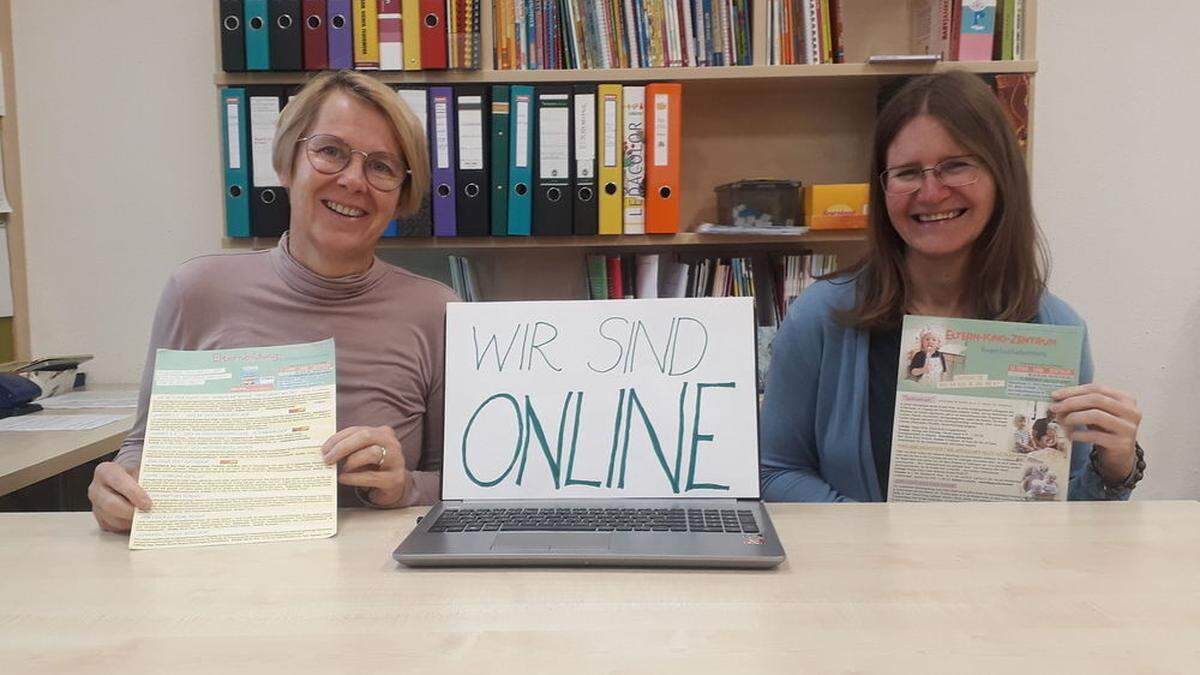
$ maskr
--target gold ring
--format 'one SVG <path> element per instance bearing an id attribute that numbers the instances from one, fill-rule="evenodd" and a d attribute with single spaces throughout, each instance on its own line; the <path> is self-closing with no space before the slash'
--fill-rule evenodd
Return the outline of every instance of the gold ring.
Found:
<path id="1" fill-rule="evenodd" d="M 377 463 L 377 469 L 382 469 L 384 464 L 385 459 L 387 455 L 387 449 L 383 446 L 378 446 L 380 451 L 380 455 L 379 459 Z"/>

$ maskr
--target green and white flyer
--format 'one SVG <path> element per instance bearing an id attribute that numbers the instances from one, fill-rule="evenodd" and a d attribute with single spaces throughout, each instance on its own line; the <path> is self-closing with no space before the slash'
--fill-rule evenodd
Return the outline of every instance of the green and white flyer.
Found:
<path id="1" fill-rule="evenodd" d="M 1083 328 L 906 315 L 902 329 L 888 496 L 888 501 L 1066 500 L 1069 478 L 1071 445 L 1064 430 L 1048 411 L 1052 391 L 1079 383 Z"/>
<path id="2" fill-rule="evenodd" d="M 336 382 L 334 341 L 330 339 L 310 344 L 203 351 L 157 350 L 139 481 L 154 502 L 150 511 L 135 511 L 129 546 L 138 549 L 321 538 L 337 533 L 336 467 L 323 463 L 320 448 L 336 429 Z"/>

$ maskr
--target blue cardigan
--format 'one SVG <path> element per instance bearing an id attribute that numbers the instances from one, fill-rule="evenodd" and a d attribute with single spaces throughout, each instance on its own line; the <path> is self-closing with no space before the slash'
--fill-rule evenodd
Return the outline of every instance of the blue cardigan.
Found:
<path id="1" fill-rule="evenodd" d="M 853 307 L 855 299 L 855 280 L 817 281 L 793 302 L 773 343 L 771 362 L 761 416 L 761 477 L 763 498 L 770 501 L 884 501 L 872 454 L 868 412 L 868 332 L 842 326 L 833 318 L 833 310 Z M 1128 489 L 1107 495 L 1101 478 L 1089 465 L 1091 444 L 1073 443 L 1068 498 L 1074 500 L 1128 499 Z M 1092 382 L 1093 366 L 1084 322 L 1066 303 L 1047 291 L 1042 297 L 1036 323 L 1079 326 L 1085 328 L 1080 375 L 1081 384 Z"/>

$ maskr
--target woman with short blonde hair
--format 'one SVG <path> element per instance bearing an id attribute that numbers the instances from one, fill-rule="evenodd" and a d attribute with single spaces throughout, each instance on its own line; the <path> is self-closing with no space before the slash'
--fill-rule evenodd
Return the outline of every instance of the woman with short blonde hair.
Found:
<path id="1" fill-rule="evenodd" d="M 442 436 L 445 303 L 456 298 L 446 286 L 376 259 L 375 248 L 390 219 L 414 212 L 429 189 L 428 149 L 418 121 L 391 89 L 364 73 L 341 71 L 318 74 L 285 106 L 278 124 L 272 163 L 289 195 L 290 226 L 273 250 L 200 256 L 182 264 L 167 282 L 154 318 L 136 425 L 113 462 L 99 464 L 88 492 L 98 524 L 106 530 L 128 531 L 134 508 L 153 509 L 151 498 L 137 483 L 157 348 L 191 350 L 254 347 L 310 342 L 333 337 L 336 345 L 338 431 L 325 442 L 319 458 L 338 467 L 339 501 L 385 507 L 430 503 L 439 498 Z"/>

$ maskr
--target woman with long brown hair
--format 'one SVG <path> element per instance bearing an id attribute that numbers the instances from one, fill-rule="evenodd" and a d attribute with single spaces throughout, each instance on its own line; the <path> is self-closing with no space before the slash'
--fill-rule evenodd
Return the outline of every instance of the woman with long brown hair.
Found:
<path id="1" fill-rule="evenodd" d="M 874 135 L 868 252 L 857 264 L 811 286 L 794 302 L 775 341 L 762 414 L 762 477 L 764 498 L 779 501 L 880 501 L 886 499 L 902 324 L 904 314 L 1084 326 L 1081 317 L 1046 288 L 1048 259 L 1032 210 L 1028 173 L 1011 128 L 991 89 L 975 75 L 954 71 L 918 78 L 905 85 L 880 111 Z M 1085 331 L 1079 386 L 1056 391 L 1051 410 L 1074 431 L 1069 499 L 1126 499 L 1146 466 L 1135 436 L 1142 416 L 1132 395 L 1092 383 L 1092 361 Z"/>

